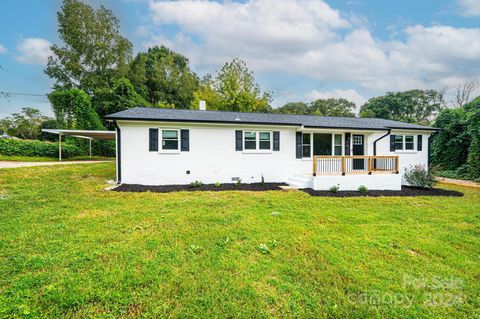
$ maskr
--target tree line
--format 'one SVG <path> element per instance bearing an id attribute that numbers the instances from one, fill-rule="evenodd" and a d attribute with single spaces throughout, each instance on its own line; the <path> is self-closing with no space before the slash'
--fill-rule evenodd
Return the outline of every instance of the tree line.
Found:
<path id="1" fill-rule="evenodd" d="M 312 102 L 290 102 L 278 108 L 272 108 L 272 92 L 263 91 L 244 61 L 237 59 L 227 62 L 214 74 L 208 74 L 200 78 L 190 67 L 188 58 L 162 45 L 152 47 L 133 56 L 133 44 L 120 33 L 120 22 L 110 9 L 101 6 L 96 9 L 78 0 L 64 0 L 57 16 L 59 37 L 63 43 L 51 47 L 53 54 L 48 60 L 45 72 L 54 82 L 53 90 L 48 95 L 55 117 L 51 119 L 44 117 L 38 110 L 27 108 L 0 121 L 0 131 L 26 139 L 47 138 L 40 133 L 40 128 L 93 129 L 112 129 L 103 119 L 105 115 L 138 106 L 185 109 L 198 109 L 199 101 L 205 100 L 209 110 L 270 113 L 354 117 L 356 104 L 343 98 L 318 99 Z M 373 97 L 360 107 L 359 116 L 381 118 L 435 126 L 442 129 L 432 140 L 432 162 L 442 170 L 454 171 L 466 178 L 480 178 L 478 146 L 480 142 L 478 125 L 479 99 L 472 99 L 472 94 L 478 86 L 477 81 L 468 81 L 456 87 L 454 104 L 445 101 L 448 88 L 437 90 L 411 90 L 400 92 L 387 92 L 384 96 Z"/>

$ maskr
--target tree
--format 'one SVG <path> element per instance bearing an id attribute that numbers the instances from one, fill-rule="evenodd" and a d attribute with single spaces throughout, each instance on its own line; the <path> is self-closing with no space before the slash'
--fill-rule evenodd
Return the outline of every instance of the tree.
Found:
<path id="1" fill-rule="evenodd" d="M 199 79 L 190 69 L 188 65 L 189 62 L 187 58 L 163 46 L 160 47 L 157 46 L 149 48 L 147 52 L 142 52 L 137 54 L 130 64 L 130 69 L 128 73 L 128 77 L 137 92 L 147 101 L 152 105 L 161 102 L 162 105 L 173 105 L 177 108 L 183 109 L 189 108 L 193 99 L 193 95 L 198 86 Z"/>
<path id="2" fill-rule="evenodd" d="M 22 108 L 21 113 L 13 113 L 11 117 L 7 117 L 3 119 L 0 119 L 0 131 L 6 132 L 8 135 L 18 137 L 24 139 L 37 139 L 41 131 L 41 124 L 50 119 L 46 116 L 42 115 L 38 109 L 28 107 Z"/>
<path id="3" fill-rule="evenodd" d="M 287 103 L 281 107 L 274 109 L 273 113 L 286 114 L 297 114 L 306 115 L 310 114 L 310 109 L 308 104 L 303 102 L 291 102 Z"/>
<path id="4" fill-rule="evenodd" d="M 98 115 L 93 108 L 89 96 L 84 91 L 77 89 L 64 89 L 60 90 L 56 90 L 49 94 L 48 98 L 51 103 L 56 119 L 58 126 L 65 129 L 80 129 L 102 130 L 104 128 Z"/>
<path id="5" fill-rule="evenodd" d="M 288 103 L 281 107 L 274 110 L 275 113 L 290 114 L 315 115 L 320 116 L 330 116 L 353 117 L 356 115 L 352 112 L 355 108 L 355 103 L 354 103 L 342 98 L 338 99 L 328 98 L 330 99 L 318 99 L 308 104 L 303 102 L 294 102 Z"/>
<path id="6" fill-rule="evenodd" d="M 318 99 L 314 101 L 310 104 L 310 114 L 322 116 L 331 116 L 350 117 L 354 117 L 355 115 L 353 112 L 355 108 L 355 103 L 342 98 L 338 99 L 328 98 L 330 99 Z"/>
<path id="7" fill-rule="evenodd" d="M 57 89 L 62 88 L 78 88 L 90 94 L 96 89 L 110 87 L 116 79 L 126 74 L 132 50 L 132 44 L 125 38 L 120 35 L 119 28 L 119 21 L 110 10 L 101 5 L 96 11 L 90 6 L 77 0 L 64 0 L 61 9 L 57 14 L 59 27 L 58 32 L 64 46 L 52 45 L 53 56 L 49 57 L 45 73 L 55 81 L 54 87 Z"/>
<path id="8" fill-rule="evenodd" d="M 372 98 L 360 108 L 360 117 L 371 117 L 389 119 L 413 123 L 425 124 L 429 124 L 434 116 L 442 109 L 442 103 L 440 93 L 434 90 L 411 90 L 402 92 L 389 92 L 384 96 L 376 97 Z"/>
<path id="9" fill-rule="evenodd" d="M 475 90 L 479 87 L 480 84 L 478 80 L 467 80 L 458 84 L 456 87 L 456 92 L 455 96 L 456 106 L 458 107 L 462 107 L 467 103 L 470 101 L 471 96 Z"/>
<path id="10" fill-rule="evenodd" d="M 102 88 L 94 91 L 92 99 L 92 105 L 97 114 L 102 118 L 106 115 L 127 109 L 138 106 L 147 106 L 146 101 L 135 90 L 133 86 L 128 79 L 122 78 L 115 81 L 112 88 Z"/>
<path id="11" fill-rule="evenodd" d="M 235 59 L 230 62 L 226 63 L 213 79 L 211 75 L 208 75 L 202 80 L 200 88 L 194 94 L 194 99 L 192 103 L 192 108 L 198 108 L 199 101 L 203 100 L 207 101 L 207 108 L 211 110 L 219 110 L 243 112 L 270 112 L 271 108 L 270 104 L 272 100 L 271 93 L 267 92 L 262 93 L 260 87 L 256 82 L 253 74 L 242 60 Z"/>

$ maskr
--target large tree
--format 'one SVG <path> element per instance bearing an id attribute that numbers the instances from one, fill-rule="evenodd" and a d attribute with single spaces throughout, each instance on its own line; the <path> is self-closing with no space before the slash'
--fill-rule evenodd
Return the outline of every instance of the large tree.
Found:
<path id="1" fill-rule="evenodd" d="M 57 14 L 59 36 L 64 46 L 54 45 L 51 48 L 54 55 L 49 58 L 45 73 L 55 81 L 54 88 L 78 88 L 90 94 L 96 89 L 110 87 L 116 79 L 126 75 L 129 61 L 132 50 L 132 44 L 120 34 L 119 21 L 110 10 L 101 5 L 97 10 L 79 0 L 64 0 L 61 9 Z"/>
<path id="2" fill-rule="evenodd" d="M 318 99 L 310 103 L 298 102 L 291 102 L 284 105 L 274 110 L 275 113 L 290 114 L 315 115 L 322 116 L 331 116 L 352 117 L 356 115 L 353 112 L 355 108 L 355 103 L 342 98 L 338 99 L 328 98 L 330 99 Z"/>
<path id="3" fill-rule="evenodd" d="M 163 46 L 160 47 L 157 46 L 149 48 L 147 52 L 138 53 L 136 57 L 131 62 L 128 77 L 137 92 L 147 101 L 152 105 L 167 105 L 182 109 L 189 108 L 193 98 L 193 94 L 198 87 L 198 78 L 189 68 L 189 62 L 187 58 Z"/>
<path id="4" fill-rule="evenodd" d="M 388 92 L 386 95 L 372 98 L 360 108 L 360 117 L 371 117 L 389 119 L 422 124 L 429 124 L 433 118 L 442 108 L 442 98 L 438 91 L 432 90 L 411 90 L 402 92 Z"/>
<path id="5" fill-rule="evenodd" d="M 48 95 L 48 98 L 51 103 L 56 119 L 58 127 L 66 129 L 88 129 L 95 130 L 104 129 L 104 128 L 98 115 L 93 108 L 91 102 L 90 97 L 84 92 L 78 89 L 60 89 L 54 91 Z"/>
<path id="6" fill-rule="evenodd" d="M 14 113 L 9 117 L 4 118 L 0 120 L 0 133 L 4 132 L 11 136 L 18 137 L 24 139 L 38 139 L 41 129 L 42 123 L 50 119 L 46 116 L 42 115 L 38 109 L 28 107 L 24 107 L 20 113 Z"/>
<path id="7" fill-rule="evenodd" d="M 125 78 L 122 78 L 115 81 L 112 88 L 103 88 L 95 90 L 92 99 L 92 105 L 97 114 L 102 118 L 106 115 L 127 109 L 138 106 L 147 106 L 148 103 L 144 100 L 142 96 L 137 93 L 129 80 Z"/>
<path id="8" fill-rule="evenodd" d="M 198 108 L 198 104 L 200 100 L 206 100 L 208 110 L 219 110 L 245 112 L 270 112 L 271 108 L 270 104 L 272 100 L 270 92 L 262 92 L 258 83 L 256 82 L 252 71 L 250 71 L 243 60 L 235 59 L 230 62 L 226 63 L 214 78 L 209 74 L 202 79 L 201 86 L 195 93 L 192 108 Z"/>

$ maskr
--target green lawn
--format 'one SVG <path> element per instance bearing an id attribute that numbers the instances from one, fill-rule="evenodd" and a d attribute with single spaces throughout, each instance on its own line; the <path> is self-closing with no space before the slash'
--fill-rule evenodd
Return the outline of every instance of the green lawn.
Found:
<path id="1" fill-rule="evenodd" d="M 21 156 L 14 156 L 4 155 L 0 154 L 0 161 L 5 161 L 28 162 L 43 162 L 58 161 L 58 158 L 46 157 Z M 99 160 L 114 160 L 116 159 L 110 157 L 94 156 L 91 157 L 87 156 L 74 156 L 76 157 L 64 158 L 63 161 L 78 161 Z"/>
<path id="2" fill-rule="evenodd" d="M 297 191 L 243 192 L 204 192 L 166 194 L 144 193 L 120 193 L 104 191 L 105 181 L 114 178 L 113 163 L 0 170 L 0 317 L 52 318 L 57 317 L 77 318 L 150 317 L 212 318 L 225 317 L 369 318 L 377 317 L 425 318 L 429 317 L 480 318 L 480 190 L 445 186 L 465 193 L 464 198 L 428 197 L 404 198 L 329 198 L 313 197 Z"/>

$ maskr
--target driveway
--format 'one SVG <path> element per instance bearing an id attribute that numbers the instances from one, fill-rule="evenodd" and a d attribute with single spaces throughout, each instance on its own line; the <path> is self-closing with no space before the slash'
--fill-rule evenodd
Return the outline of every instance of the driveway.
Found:
<path id="1" fill-rule="evenodd" d="M 73 161 L 51 162 L 24 162 L 4 161 L 0 161 L 0 169 L 5 168 L 14 168 L 23 167 L 42 166 L 60 165 L 79 164 L 85 164 L 98 163 L 113 162 L 111 161 Z"/>

